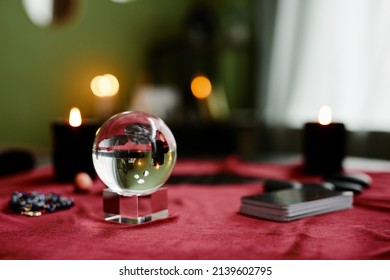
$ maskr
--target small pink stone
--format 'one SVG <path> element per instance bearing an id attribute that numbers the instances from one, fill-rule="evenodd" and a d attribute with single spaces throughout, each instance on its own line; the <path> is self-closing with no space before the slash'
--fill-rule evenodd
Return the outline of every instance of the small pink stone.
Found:
<path id="1" fill-rule="evenodd" d="M 74 181 L 75 191 L 78 192 L 84 192 L 82 193 L 88 192 L 90 191 L 93 185 L 93 181 L 90 176 L 86 173 L 85 172 L 81 172 L 77 174 L 76 175 Z"/>

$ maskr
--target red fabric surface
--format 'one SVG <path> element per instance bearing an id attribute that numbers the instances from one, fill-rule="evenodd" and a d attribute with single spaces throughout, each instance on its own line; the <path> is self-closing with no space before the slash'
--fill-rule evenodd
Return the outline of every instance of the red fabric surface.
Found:
<path id="1" fill-rule="evenodd" d="M 0 178 L 0 259 L 196 259 L 390 259 L 390 172 L 381 172 L 369 173 L 373 179 L 373 185 L 360 195 L 354 197 L 354 208 L 332 213 L 310 217 L 287 223 L 282 223 L 258 219 L 238 214 L 241 196 L 262 192 L 262 183 L 229 184 L 216 186 L 182 184 L 169 186 L 168 194 L 170 217 L 159 221 L 133 226 L 103 221 L 102 194 L 103 185 L 99 179 L 95 180 L 92 193 L 86 194 L 74 193 L 72 184 L 57 183 L 53 181 L 53 170 L 48 166 L 26 173 Z M 245 175 L 273 178 L 316 179 L 303 177 L 296 170 L 296 166 L 247 163 L 230 158 L 222 161 L 178 161 L 173 174 L 211 174 L 223 171 L 232 171 Z M 37 191 L 46 193 L 53 192 L 74 198 L 75 206 L 71 209 L 35 217 L 21 216 L 10 211 L 7 204 L 13 191 Z"/>

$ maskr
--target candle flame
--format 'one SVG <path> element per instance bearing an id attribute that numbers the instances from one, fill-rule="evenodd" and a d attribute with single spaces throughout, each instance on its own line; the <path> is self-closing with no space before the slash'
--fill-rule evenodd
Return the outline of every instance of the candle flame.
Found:
<path id="1" fill-rule="evenodd" d="M 318 122 L 322 125 L 329 125 L 332 121 L 332 111 L 330 107 L 325 105 L 320 108 L 320 110 L 318 118 Z"/>
<path id="2" fill-rule="evenodd" d="M 69 116 L 69 124 L 73 127 L 79 127 L 81 125 L 82 121 L 80 110 L 76 107 L 72 107 L 74 108 L 71 108 Z"/>

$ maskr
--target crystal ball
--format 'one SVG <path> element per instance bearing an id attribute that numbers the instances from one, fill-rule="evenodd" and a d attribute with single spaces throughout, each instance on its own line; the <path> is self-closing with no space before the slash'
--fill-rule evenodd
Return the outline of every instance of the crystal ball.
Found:
<path id="1" fill-rule="evenodd" d="M 168 179 L 172 171 L 176 161 L 176 142 L 172 133 L 166 124 L 158 117 L 142 112 L 129 111 L 117 114 L 108 119 L 98 130 L 93 144 L 92 155 L 94 167 L 98 176 L 109 189 L 121 195 L 147 195 L 152 193 L 162 186 Z"/>

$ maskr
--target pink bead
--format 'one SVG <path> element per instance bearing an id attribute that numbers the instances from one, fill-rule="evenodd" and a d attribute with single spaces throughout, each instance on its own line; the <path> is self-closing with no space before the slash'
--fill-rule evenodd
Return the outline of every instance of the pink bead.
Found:
<path id="1" fill-rule="evenodd" d="M 91 189 L 93 185 L 93 181 L 90 176 L 86 173 L 85 172 L 81 172 L 77 174 L 76 175 L 74 181 L 75 191 L 78 192 L 89 192 Z"/>

